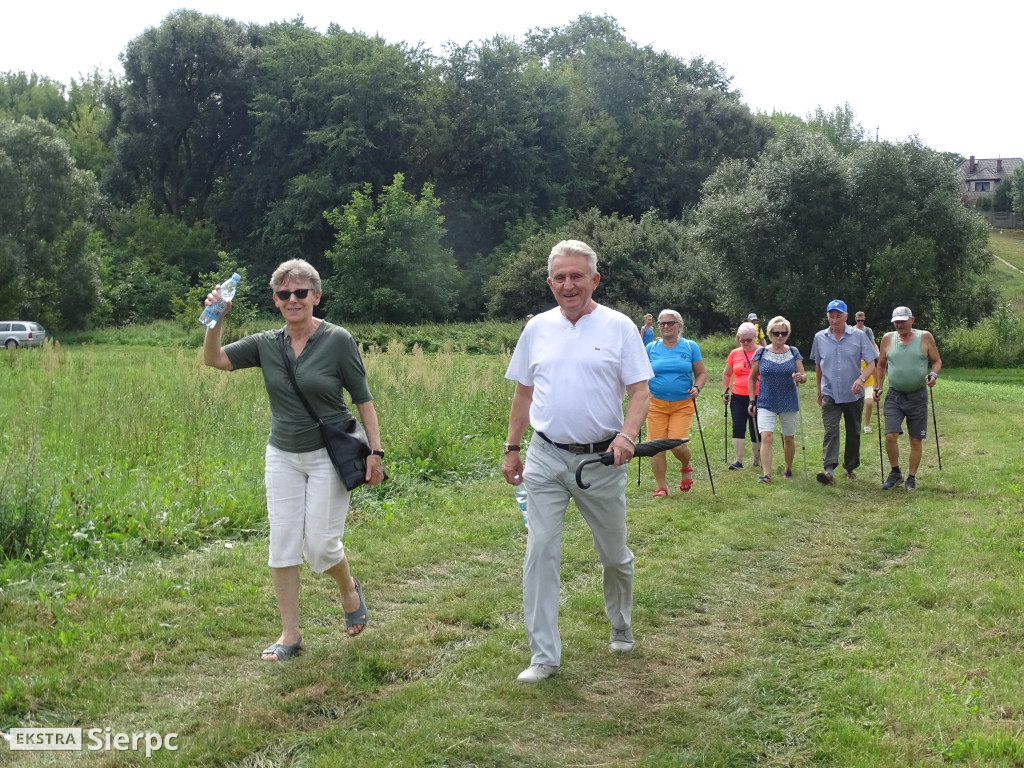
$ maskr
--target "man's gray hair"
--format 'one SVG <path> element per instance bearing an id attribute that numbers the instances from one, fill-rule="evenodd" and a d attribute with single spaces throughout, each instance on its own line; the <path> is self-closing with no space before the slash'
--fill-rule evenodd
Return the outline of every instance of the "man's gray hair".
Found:
<path id="1" fill-rule="evenodd" d="M 597 274 L 597 254 L 590 246 L 583 242 L 578 240 L 563 240 L 555 245 L 550 252 L 548 260 L 548 276 L 550 277 L 553 262 L 555 258 L 570 254 L 577 254 L 583 256 L 587 259 L 588 267 L 591 275 Z"/>
<path id="2" fill-rule="evenodd" d="M 313 266 L 303 259 L 293 259 L 280 264 L 271 276 L 270 283 L 272 290 L 276 292 L 280 286 L 291 280 L 309 280 L 311 288 L 316 295 L 322 293 L 321 279 L 319 273 Z"/>

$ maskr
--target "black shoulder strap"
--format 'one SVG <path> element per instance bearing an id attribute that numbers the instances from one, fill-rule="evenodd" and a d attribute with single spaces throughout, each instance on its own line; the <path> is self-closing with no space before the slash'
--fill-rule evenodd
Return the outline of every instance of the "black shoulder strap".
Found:
<path id="1" fill-rule="evenodd" d="M 294 390 L 314 421 L 319 425 L 323 425 L 322 421 L 316 414 L 299 387 L 287 353 L 286 331 L 282 329 L 279 335 L 280 345 L 283 362 L 291 382 Z"/>

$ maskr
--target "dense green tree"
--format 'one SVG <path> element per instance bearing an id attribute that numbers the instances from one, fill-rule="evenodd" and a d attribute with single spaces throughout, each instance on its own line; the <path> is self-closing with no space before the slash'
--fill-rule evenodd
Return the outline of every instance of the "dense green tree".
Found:
<path id="1" fill-rule="evenodd" d="M 996 294 L 990 277 L 991 255 L 987 249 L 988 225 L 962 206 L 954 165 L 947 154 L 935 152 L 916 142 L 868 142 L 851 156 L 854 186 L 856 237 L 867 246 L 862 248 L 862 258 L 872 266 L 867 276 L 874 317 L 883 315 L 899 304 L 910 305 L 926 327 L 944 328 L 962 322 L 973 325 L 994 311 Z M 894 290 L 897 279 L 907 281 L 903 291 Z M 900 261 L 900 248 L 908 250 L 906 261 Z M 897 256 L 889 261 L 878 254 Z M 928 253 L 932 265 L 921 259 Z M 894 278 L 902 270 L 902 278 Z"/>
<path id="2" fill-rule="evenodd" d="M 801 118 L 791 113 L 774 111 L 770 114 L 766 113 L 758 113 L 759 118 L 768 123 L 771 129 L 771 135 L 774 136 L 782 132 L 786 126 L 791 126 L 797 128 L 802 128 L 806 127 L 805 121 Z"/>
<path id="3" fill-rule="evenodd" d="M 571 83 L 565 72 L 545 68 L 511 40 L 498 37 L 480 44 L 452 48 L 439 70 L 438 102 L 441 110 L 434 155 L 430 166 L 443 204 L 448 233 L 446 241 L 470 279 L 461 306 L 463 316 L 479 316 L 484 310 L 482 282 L 492 271 L 488 256 L 520 221 L 541 219 L 567 205 L 576 170 L 574 127 L 580 122 L 572 110 Z"/>
<path id="4" fill-rule="evenodd" d="M 831 298 L 843 298 L 852 309 L 864 309 L 870 317 L 887 317 L 894 305 L 911 305 L 922 325 L 930 328 L 980 320 L 993 306 L 983 222 L 962 207 L 949 159 L 917 144 L 866 143 L 845 157 L 823 135 L 787 127 L 755 161 L 725 163 L 705 185 L 705 196 L 697 211 L 696 237 L 707 255 L 721 259 L 738 302 L 731 313 L 738 318 L 751 309 L 761 314 L 783 314 L 793 322 L 796 339 L 805 343 L 824 323 L 824 307 Z"/>
<path id="5" fill-rule="evenodd" d="M 153 268 L 140 258 L 121 265 L 116 274 L 111 274 L 112 281 L 103 293 L 109 307 L 110 321 L 116 325 L 139 324 L 170 318 L 173 313 L 175 298 L 185 295 L 189 289 L 189 282 L 185 274 L 178 268 L 172 265 L 163 265 Z M 202 311 L 200 307 L 196 312 L 196 317 Z"/>
<path id="6" fill-rule="evenodd" d="M 992 196 L 992 210 L 998 212 L 1009 212 L 1013 210 L 1012 189 L 1012 182 L 1010 177 L 1002 179 L 997 185 Z"/>
<path id="7" fill-rule="evenodd" d="M 114 271 L 121 265 L 139 259 L 147 270 L 156 272 L 165 266 L 175 267 L 190 280 L 212 270 L 218 261 L 221 246 L 211 221 L 202 220 L 190 225 L 168 214 L 155 212 L 147 199 L 129 208 L 110 212 L 107 218 L 107 245 L 105 249 Z"/>
<path id="8" fill-rule="evenodd" d="M 110 113 L 103 103 L 103 95 L 108 83 L 96 72 L 91 77 L 80 81 L 72 79 L 68 93 L 69 112 L 66 124 L 61 126 L 61 133 L 67 140 L 76 163 L 82 169 L 91 171 L 97 179 L 101 179 L 112 159 L 112 154 L 107 138 L 110 134 Z"/>
<path id="9" fill-rule="evenodd" d="M 862 124 L 856 121 L 855 115 L 848 102 L 841 107 L 837 105 L 832 112 L 826 112 L 821 106 L 817 107 L 814 113 L 807 115 L 806 125 L 809 130 L 819 133 L 824 136 L 835 149 L 844 155 L 849 154 L 863 144 L 867 138 L 867 133 Z"/>
<path id="10" fill-rule="evenodd" d="M 10 118 L 26 117 L 42 119 L 54 125 L 59 125 L 68 121 L 70 110 L 65 94 L 65 86 L 47 78 L 19 71 L 0 73 L 0 116 L 6 116 Z"/>
<path id="11" fill-rule="evenodd" d="M 578 211 L 597 204 L 605 211 L 638 217 L 652 208 L 673 219 L 698 202 L 701 184 L 725 157 L 751 157 L 761 150 L 771 133 L 766 122 L 754 117 L 730 89 L 730 79 L 721 66 L 700 56 L 689 61 L 630 42 L 613 18 L 583 15 L 568 27 L 533 31 L 524 45 L 551 68 L 568 68 L 575 86 L 573 105 L 583 123 L 574 131 L 576 187 L 585 194 L 571 198 L 569 203 Z"/>
<path id="12" fill-rule="evenodd" d="M 101 102 L 101 93 L 106 84 L 98 74 L 81 81 L 72 80 L 68 88 L 47 78 L 18 72 L 0 74 L 0 115 L 15 119 L 19 117 L 39 118 L 58 128 L 58 134 L 68 142 L 77 167 L 93 172 L 98 178 L 109 161 L 110 153 L 102 137 L 107 130 L 109 118 Z"/>
<path id="13" fill-rule="evenodd" d="M 247 153 L 250 130 L 248 111 L 259 40 L 255 29 L 237 22 L 181 9 L 169 15 L 158 27 L 149 29 L 129 42 L 121 59 L 126 74 L 123 81 L 110 84 L 107 93 L 116 132 L 113 141 L 114 163 L 107 187 L 125 201 L 135 200 L 140 192 L 150 194 L 155 209 L 189 221 L 203 218 L 206 204 L 223 172 Z"/>
<path id="14" fill-rule="evenodd" d="M 379 189 L 390 182 L 395 174 L 409 168 L 410 183 L 421 184 L 429 178 L 417 158 L 430 150 L 420 137 L 432 118 L 422 104 L 431 86 L 428 57 L 420 51 L 385 43 L 382 39 L 343 31 L 333 24 L 324 35 L 297 22 L 271 25 L 260 32 L 264 44 L 251 103 L 253 133 L 251 153 L 224 177 L 224 192 L 213 205 L 213 214 L 229 248 L 245 248 L 255 270 L 268 275 L 281 260 L 302 256 L 326 271 L 331 265 L 322 257 L 333 241 L 333 233 L 322 214 L 347 200 L 367 182 Z"/>
<path id="15" fill-rule="evenodd" d="M 539 231 L 527 238 L 518 249 L 507 256 L 500 270 L 489 282 L 487 288 L 489 313 L 496 318 L 516 318 L 548 309 L 555 304 L 546 283 L 548 256 L 553 245 L 563 239 L 578 239 L 586 242 L 597 251 L 601 282 L 595 294 L 596 300 L 638 318 L 645 313 L 667 308 L 677 309 L 687 320 L 688 333 L 720 327 L 726 320 L 719 307 L 730 302 L 724 292 L 728 287 L 720 278 L 721 265 L 714 258 L 698 253 L 691 243 L 688 227 L 679 221 L 663 221 L 653 212 L 636 220 L 604 215 L 593 209 L 553 229 Z"/>
<path id="16" fill-rule="evenodd" d="M 371 184 L 352 194 L 351 203 L 324 213 L 336 233 L 335 247 L 326 255 L 333 261 L 335 275 L 325 283 L 326 314 L 330 319 L 416 323 L 451 319 L 455 315 L 459 276 L 452 253 L 442 245 L 444 231 L 439 200 L 434 197 L 431 185 L 424 185 L 419 199 L 404 189 L 404 176 L 396 173 L 392 184 L 385 186 L 375 203 Z"/>
<path id="17" fill-rule="evenodd" d="M 107 213 L 105 238 L 99 247 L 102 254 L 103 321 L 121 325 L 171 318 L 174 308 L 173 299 L 183 296 L 219 263 L 220 245 L 212 224 L 204 219 L 189 225 L 168 213 L 156 213 L 146 199 L 129 208 Z M 203 295 L 215 284 L 211 282 L 205 288 Z"/>
<path id="18" fill-rule="evenodd" d="M 98 298 L 91 288 L 96 286 L 94 261 L 86 248 L 89 216 L 97 200 L 96 182 L 89 173 L 76 168 L 66 142 L 58 136 L 56 128 L 43 120 L 22 118 L 16 121 L 0 120 L 0 290 L 0 315 L 34 319 L 54 328 L 69 327 L 87 317 Z M 79 285 L 74 297 L 62 297 L 59 292 L 69 279 L 77 280 Z"/>
<path id="19" fill-rule="evenodd" d="M 1010 188 L 1009 195 L 1012 202 L 1013 209 L 1019 216 L 1024 216 L 1024 165 L 1016 167 L 1010 178 Z"/>

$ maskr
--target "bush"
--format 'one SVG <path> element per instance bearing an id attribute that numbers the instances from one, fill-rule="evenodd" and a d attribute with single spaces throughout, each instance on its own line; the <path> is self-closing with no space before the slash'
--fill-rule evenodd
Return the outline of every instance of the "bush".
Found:
<path id="1" fill-rule="evenodd" d="M 25 478 L 16 476 L 9 463 L 0 479 L 0 555 L 4 560 L 19 559 L 37 559 L 42 555 L 48 540 L 54 504 L 54 499 L 45 497 L 39 485 Z"/>
<path id="2" fill-rule="evenodd" d="M 1007 368 L 1024 367 L 1024 318 L 1014 312 L 1011 303 L 999 304 L 993 316 L 985 319 L 973 328 L 958 326 L 943 332 L 937 331 L 939 349 L 944 365 L 956 367 L 989 368 Z"/>

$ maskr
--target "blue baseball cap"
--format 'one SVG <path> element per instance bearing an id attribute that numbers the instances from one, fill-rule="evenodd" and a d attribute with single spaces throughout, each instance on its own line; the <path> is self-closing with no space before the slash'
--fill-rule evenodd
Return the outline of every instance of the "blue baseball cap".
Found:
<path id="1" fill-rule="evenodd" d="M 829 302 L 826 312 L 834 310 L 837 310 L 845 313 L 848 312 L 847 306 L 843 300 L 836 299 Z"/>

